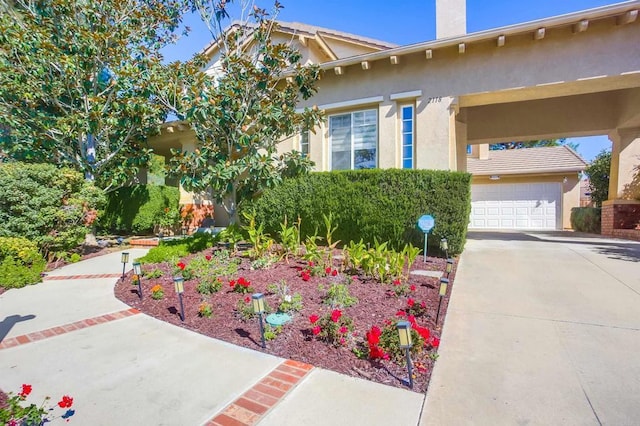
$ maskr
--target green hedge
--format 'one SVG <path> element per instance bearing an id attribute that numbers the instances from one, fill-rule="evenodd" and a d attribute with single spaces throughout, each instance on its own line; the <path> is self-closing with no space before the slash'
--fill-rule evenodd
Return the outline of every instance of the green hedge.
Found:
<path id="1" fill-rule="evenodd" d="M 152 233 L 155 225 L 160 223 L 166 208 L 173 211 L 179 209 L 179 189 L 175 187 L 148 185 L 138 185 L 123 188 L 108 194 L 106 207 L 98 222 L 98 227 L 103 231 L 126 234 L 135 233 Z"/>
<path id="2" fill-rule="evenodd" d="M 417 219 L 424 214 L 431 214 L 435 220 L 435 226 L 429 239 L 430 247 L 437 249 L 441 237 L 447 237 L 451 254 L 459 254 L 464 247 L 470 211 L 470 175 L 466 173 L 429 170 L 376 169 L 376 170 L 341 171 L 313 173 L 294 179 L 285 180 L 282 185 L 266 191 L 260 198 L 243 206 L 244 211 L 255 210 L 257 222 L 265 225 L 265 231 L 275 236 L 286 215 L 290 224 L 300 216 L 302 220 L 301 236 L 317 234 L 323 236 L 325 228 L 322 215 L 332 213 L 338 228 L 333 239 L 345 242 L 362 240 L 366 243 L 373 243 L 375 239 L 389 242 L 392 247 L 399 248 L 409 242 L 419 247 L 423 247 L 423 235 L 416 227 Z"/>
<path id="3" fill-rule="evenodd" d="M 172 240 L 162 240 L 158 246 L 150 249 L 146 255 L 136 260 L 143 264 L 158 263 L 172 260 L 173 258 L 178 259 L 193 253 L 197 253 L 213 246 L 215 241 L 215 237 L 207 233 L 197 233 L 189 237 Z"/>
<path id="4" fill-rule="evenodd" d="M 601 233 L 601 208 L 583 207 L 571 208 L 570 222 L 573 230 L 580 232 L 594 233 L 599 234 Z"/>
<path id="5" fill-rule="evenodd" d="M 84 179 L 83 175 L 76 171 L 47 164 L 25 164 L 17 162 L 0 164 L 0 237 L 23 237 L 35 242 L 43 255 L 73 249 L 83 241 L 96 214 L 105 201 L 103 191 Z"/>
<path id="6" fill-rule="evenodd" d="M 46 264 L 35 243 L 25 238 L 15 237 L 0 237 L 0 287 L 11 288 L 18 288 L 26 285 L 40 282 L 41 278 L 40 274 L 44 271 Z"/>

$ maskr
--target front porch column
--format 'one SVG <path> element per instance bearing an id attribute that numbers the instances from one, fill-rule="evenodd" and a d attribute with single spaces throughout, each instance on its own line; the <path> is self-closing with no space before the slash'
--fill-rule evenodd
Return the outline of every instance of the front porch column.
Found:
<path id="1" fill-rule="evenodd" d="M 609 194 L 608 200 L 602 205 L 602 221 L 601 226 L 603 235 L 631 239 L 640 241 L 640 128 L 617 129 L 608 135 L 612 143 L 611 166 L 610 171 Z"/>

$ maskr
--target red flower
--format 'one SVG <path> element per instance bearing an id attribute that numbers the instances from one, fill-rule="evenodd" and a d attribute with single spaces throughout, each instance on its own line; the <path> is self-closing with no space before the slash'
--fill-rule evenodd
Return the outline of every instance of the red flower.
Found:
<path id="1" fill-rule="evenodd" d="M 343 336 L 342 338 L 340 338 L 339 342 L 342 346 L 343 345 L 346 343 L 346 340 Z"/>
<path id="2" fill-rule="evenodd" d="M 312 328 L 312 332 L 314 335 L 318 335 L 321 331 L 321 327 L 320 326 L 316 326 Z"/>
<path id="3" fill-rule="evenodd" d="M 414 315 L 408 315 L 407 320 L 408 318 L 408 320 L 412 325 L 413 326 L 417 325 L 416 320 Z"/>
<path id="4" fill-rule="evenodd" d="M 239 285 L 243 287 L 249 287 L 250 283 L 251 282 L 247 281 L 244 277 L 239 277 L 237 283 Z"/>
<path id="5" fill-rule="evenodd" d="M 212 256 L 210 255 L 206 255 L 205 257 L 207 261 L 210 261 L 212 258 Z"/>
<path id="6" fill-rule="evenodd" d="M 301 273 L 301 277 L 303 281 L 309 281 L 311 277 L 310 271 L 306 270 L 303 270 Z"/>
<path id="7" fill-rule="evenodd" d="M 325 272 L 327 275 L 331 273 L 331 267 L 327 267 L 325 270 Z"/>
<path id="8" fill-rule="evenodd" d="M 186 264 L 182 262 L 180 262 L 177 264 L 178 268 L 181 268 L 179 269 L 184 270 L 186 266 Z"/>
<path id="9" fill-rule="evenodd" d="M 369 357 L 372 359 L 388 359 L 388 355 L 381 349 L 377 346 L 373 345 L 375 346 L 370 346 L 369 351 Z"/>
<path id="10" fill-rule="evenodd" d="M 430 332 L 428 328 L 420 326 L 416 324 L 413 324 L 412 327 L 419 335 L 426 341 L 428 340 L 430 336 Z"/>
<path id="11" fill-rule="evenodd" d="M 416 291 L 416 286 L 412 284 L 410 287 L 410 291 Z"/>
<path id="12" fill-rule="evenodd" d="M 396 314 L 396 316 L 401 317 L 405 317 L 406 315 L 406 313 L 402 310 L 398 310 Z"/>
<path id="13" fill-rule="evenodd" d="M 378 344 L 380 340 L 380 337 L 382 333 L 379 327 L 375 326 L 372 326 L 371 330 L 366 333 L 367 343 L 368 341 L 369 346 L 374 346 Z"/>
<path id="14" fill-rule="evenodd" d="M 229 285 L 232 289 L 233 288 L 236 286 L 236 281 L 234 280 L 230 280 Z"/>
<path id="15" fill-rule="evenodd" d="M 23 384 L 22 387 L 22 393 L 21 391 L 18 395 L 23 398 L 27 396 L 31 393 L 32 389 L 32 386 L 28 384 Z"/>
<path id="16" fill-rule="evenodd" d="M 337 276 L 338 272 L 338 271 L 334 269 L 331 273 L 332 276 Z"/>
<path id="17" fill-rule="evenodd" d="M 434 337 L 431 338 L 430 343 L 434 348 L 438 348 L 440 343 L 440 339 L 439 338 L 434 336 Z"/>
<path id="18" fill-rule="evenodd" d="M 309 261 L 308 264 L 309 267 L 313 267 L 314 266 L 314 262 L 313 261 Z"/>
<path id="19" fill-rule="evenodd" d="M 422 301 L 421 304 L 420 304 L 423 309 L 426 309 L 426 305 L 425 301 Z"/>
<path id="20" fill-rule="evenodd" d="M 339 331 L 341 334 L 345 334 L 349 332 L 348 327 L 344 326 L 341 326 L 339 330 Z"/>
<path id="21" fill-rule="evenodd" d="M 413 307 L 415 303 L 413 299 L 409 298 L 407 301 L 407 305 L 410 307 Z"/>
<path id="22" fill-rule="evenodd" d="M 314 324 L 318 321 L 319 317 L 318 315 L 314 314 L 309 317 L 309 321 L 313 324 Z"/>
<path id="23" fill-rule="evenodd" d="M 250 303 L 251 299 L 249 296 L 247 296 L 244 298 L 244 302 L 246 303 Z"/>
<path id="24" fill-rule="evenodd" d="M 397 286 L 401 285 L 401 283 L 400 279 L 397 279 L 393 281 L 393 283 L 396 287 Z"/>
<path id="25" fill-rule="evenodd" d="M 69 408 L 72 406 L 73 402 L 73 398 L 70 397 L 65 395 L 66 396 L 63 396 L 61 401 L 58 402 L 58 406 L 61 408 Z"/>
<path id="26" fill-rule="evenodd" d="M 338 322 L 338 321 L 342 315 L 342 312 L 339 310 L 337 309 L 333 311 L 331 315 L 331 320 L 334 322 Z"/>

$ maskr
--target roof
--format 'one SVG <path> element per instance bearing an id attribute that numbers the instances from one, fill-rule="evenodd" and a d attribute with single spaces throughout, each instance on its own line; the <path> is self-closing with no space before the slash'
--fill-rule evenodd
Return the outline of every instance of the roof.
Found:
<path id="1" fill-rule="evenodd" d="M 575 172 L 585 170 L 587 163 L 577 153 L 567 146 L 559 146 L 557 147 L 544 147 L 489 151 L 489 159 L 467 158 L 467 171 L 474 175 L 500 175 Z"/>
<path id="2" fill-rule="evenodd" d="M 529 33 L 535 34 L 546 29 L 564 27 L 585 22 L 607 19 L 615 17 L 617 22 L 621 24 L 635 22 L 640 6 L 640 0 L 630 0 L 624 2 L 580 11 L 543 19 L 487 30 L 451 37 L 422 42 L 355 56 L 335 60 L 321 64 L 321 69 L 328 69 L 358 65 L 365 61 L 374 61 L 388 58 L 392 56 L 399 56 L 423 52 L 427 53 L 427 59 L 433 56 L 436 50 L 455 46 L 459 48 L 468 44 L 482 42 L 495 39 L 499 45 L 503 44 L 506 38 L 515 35 Z"/>
<path id="3" fill-rule="evenodd" d="M 397 44 L 340 31 L 296 22 L 287 22 L 277 20 L 278 27 L 277 31 L 310 38 L 321 38 L 326 37 L 341 40 L 352 43 L 363 45 L 378 51 L 397 48 Z M 225 32 L 230 31 L 243 26 L 248 27 L 255 27 L 256 24 L 251 22 L 243 22 L 235 20 L 225 30 Z M 215 39 L 200 52 L 207 55 L 212 53 L 217 45 L 217 41 Z"/>

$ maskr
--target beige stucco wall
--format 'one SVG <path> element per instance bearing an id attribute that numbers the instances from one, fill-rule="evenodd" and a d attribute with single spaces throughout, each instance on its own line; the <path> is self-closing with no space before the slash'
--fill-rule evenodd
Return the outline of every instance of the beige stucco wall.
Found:
<path id="1" fill-rule="evenodd" d="M 579 177 L 577 173 L 568 173 L 564 174 L 559 174 L 540 176 L 526 175 L 528 176 L 521 176 L 515 175 L 509 176 L 502 175 L 499 181 L 491 181 L 488 176 L 472 176 L 472 184 L 506 184 L 510 183 L 514 184 L 521 183 L 557 183 L 562 185 L 562 197 L 561 216 L 563 229 L 571 229 L 570 217 L 572 207 L 580 207 L 580 190 Z M 564 183 L 563 181 L 566 176 L 568 182 Z"/>

